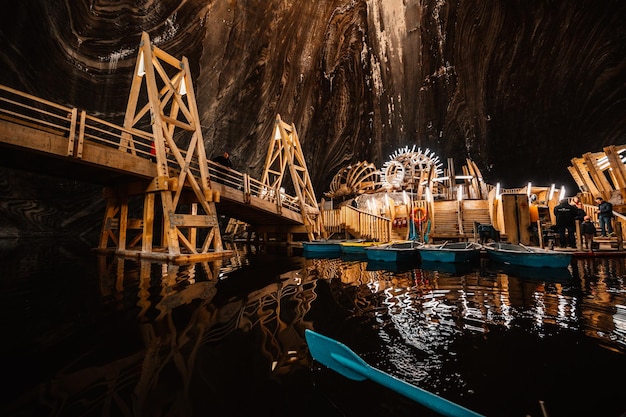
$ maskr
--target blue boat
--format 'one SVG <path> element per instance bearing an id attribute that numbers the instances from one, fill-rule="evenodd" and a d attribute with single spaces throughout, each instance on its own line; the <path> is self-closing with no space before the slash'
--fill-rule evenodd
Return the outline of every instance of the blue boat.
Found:
<path id="1" fill-rule="evenodd" d="M 423 244 L 413 241 L 404 241 L 402 242 L 396 242 L 366 247 L 365 251 L 368 261 L 395 262 L 410 262 L 419 260 L 419 247 Z"/>
<path id="2" fill-rule="evenodd" d="M 318 240 L 302 242 L 303 250 L 303 255 L 306 257 L 339 257 L 342 253 L 341 243 L 354 243 L 363 242 L 363 239 L 320 239 Z"/>
<path id="3" fill-rule="evenodd" d="M 478 260 L 482 247 L 480 244 L 472 242 L 445 242 L 441 244 L 429 244 L 423 245 L 419 248 L 420 256 L 423 261 L 438 262 L 461 263 L 464 262 L 472 262 Z"/>
<path id="4" fill-rule="evenodd" d="M 303 255 L 306 257 L 338 257 L 342 254 L 341 250 L 340 243 L 345 240 L 335 239 L 322 239 L 306 242 L 302 242 L 303 250 Z"/>
<path id="5" fill-rule="evenodd" d="M 572 254 L 570 253 L 539 248 L 529 247 L 519 244 L 492 242 L 483 246 L 487 252 L 490 259 L 496 262 L 511 265 L 540 268 L 565 268 L 569 266 L 571 262 Z"/>

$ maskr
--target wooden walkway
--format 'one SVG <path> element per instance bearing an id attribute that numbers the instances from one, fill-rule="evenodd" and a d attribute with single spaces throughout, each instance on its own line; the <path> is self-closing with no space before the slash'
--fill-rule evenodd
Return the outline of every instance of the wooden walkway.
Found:
<path id="1" fill-rule="evenodd" d="M 295 127 L 286 123 L 277 115 L 268 144 L 268 152 L 261 181 L 207 160 L 189 62 L 185 57 L 179 60 L 151 43 L 148 33 L 144 32 L 140 43 L 123 121 L 111 122 L 89 115 L 84 111 L 55 103 L 0 85 L 0 145 L 7 150 L 2 156 L 4 165 L 105 185 L 106 208 L 98 250 L 113 250 L 116 254 L 169 260 L 198 261 L 231 255 L 222 245 L 219 216 L 235 217 L 255 227 L 270 226 L 287 234 L 305 233 L 310 241 L 324 233 L 320 213 Z M 295 196 L 284 193 L 285 186 L 294 188 Z"/>
<path id="2" fill-rule="evenodd" d="M 156 173 L 156 163 L 150 160 L 150 138 L 135 134 L 131 144 L 120 147 L 121 136 L 126 130 L 122 127 L 88 115 L 73 108 L 57 105 L 4 86 L 0 84 L 0 145 L 4 148 L 0 155 L 0 162 L 4 166 L 66 178 L 71 178 L 105 186 L 142 180 L 152 181 Z M 301 211 L 295 197 L 281 192 L 278 199 L 275 190 L 269 190 L 258 180 L 236 170 L 226 169 L 213 161 L 207 161 L 207 166 L 212 182 L 211 187 L 220 193 L 220 211 L 254 225 L 262 220 L 264 224 L 303 224 Z M 172 154 L 167 153 L 168 165 L 174 174 L 180 170 L 180 166 Z M 192 171 L 199 173 L 199 165 L 193 159 L 190 165 Z"/>

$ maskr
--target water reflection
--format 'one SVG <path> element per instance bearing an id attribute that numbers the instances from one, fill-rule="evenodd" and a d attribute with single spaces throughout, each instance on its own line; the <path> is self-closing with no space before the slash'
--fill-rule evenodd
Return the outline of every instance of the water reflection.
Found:
<path id="1" fill-rule="evenodd" d="M 617 415 L 626 409 L 626 405 L 614 388 L 602 381 L 612 376 L 614 369 L 626 370 L 623 354 L 626 350 L 624 334 L 624 259 L 579 260 L 569 269 L 541 270 L 495 266 L 485 263 L 471 267 L 466 265 L 424 264 L 415 268 L 390 271 L 384 263 L 378 265 L 340 262 L 336 259 L 318 263 L 326 276 L 369 289 L 365 292 L 356 292 L 353 305 L 348 306 L 358 317 L 359 324 L 374 330 L 370 336 L 379 343 L 360 343 L 345 335 L 346 328 L 329 332 L 347 340 L 370 362 L 405 380 L 436 392 L 470 399 L 465 405 L 492 415 L 520 415 L 521 410 L 537 415 L 540 401 L 547 399 L 550 415 L 611 415 L 608 410 Z M 537 402 L 511 403 L 511 393 L 503 392 L 499 398 L 480 398 L 476 395 L 485 384 L 477 375 L 488 379 L 493 386 L 518 387 Z M 584 398 L 590 397 L 586 404 L 567 400 L 572 394 L 563 395 L 563 391 L 572 391 L 571 384 L 587 384 L 591 379 L 595 387 L 602 386 L 594 396 L 586 389 Z M 482 365 L 479 371 L 458 360 L 474 350 L 473 359 Z M 499 375 L 499 368 L 511 370 L 502 380 L 488 378 L 489 374 Z M 494 347 L 502 337 L 506 337 L 505 349 L 494 351 Z M 600 413 L 598 407 L 607 407 L 607 414 Z M 486 400 L 491 402 L 489 412 L 484 408 Z M 511 360 L 518 361 L 520 366 L 506 363 Z M 602 367 L 605 362 L 612 362 L 611 368 Z M 490 385 L 492 394 L 500 392 Z M 477 345 L 486 353 L 477 353 Z"/>
<path id="2" fill-rule="evenodd" d="M 372 384 L 351 383 L 311 363 L 303 334 L 307 327 L 346 343 L 370 364 L 407 381 L 489 416 L 541 416 L 539 401 L 545 401 L 550 415 L 618 415 L 626 409 L 619 385 L 611 381 L 626 370 L 625 259 L 583 259 L 563 271 L 538 271 L 497 267 L 484 262 L 476 265 L 376 265 L 360 259 L 307 259 L 267 248 L 236 246 L 232 257 L 223 261 L 178 265 L 100 256 L 55 245 L 38 248 L 30 244 L 3 252 L 0 262 L 4 316 L 15 318 L 6 324 L 7 337 L 3 346 L 8 378 L 15 383 L 3 393 L 1 415 L 165 415 L 188 416 L 214 414 L 245 416 L 267 412 L 276 415 L 362 415 L 430 416 L 428 411 Z M 233 393 L 246 398 L 232 402 Z"/>

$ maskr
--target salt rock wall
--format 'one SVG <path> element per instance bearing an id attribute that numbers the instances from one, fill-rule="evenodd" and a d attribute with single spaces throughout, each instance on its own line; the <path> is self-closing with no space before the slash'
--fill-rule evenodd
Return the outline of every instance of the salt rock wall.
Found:
<path id="1" fill-rule="evenodd" d="M 256 175 L 261 173 L 276 114 L 296 126 L 316 192 L 320 198 L 336 172 L 349 163 L 366 160 L 381 166 L 395 149 L 412 145 L 433 150 L 441 159 L 452 158 L 460 165 L 466 157 L 475 160 L 487 181 L 517 188 L 530 180 L 538 184 L 565 183 L 576 193 L 567 169 L 570 159 L 610 144 L 623 144 L 626 137 L 626 3 L 616 0 L 539 1 L 505 0 L 487 2 L 480 0 L 339 0 L 293 1 L 121 0 L 114 2 L 79 0 L 68 2 L 38 0 L 0 3 L 0 83 L 55 101 L 84 109 L 97 116 L 114 121 L 123 117 L 141 32 L 147 30 L 154 44 L 176 57 L 188 57 L 192 70 L 208 156 L 229 150 L 236 169 Z"/>
<path id="2" fill-rule="evenodd" d="M 100 226 L 105 207 L 101 189 L 76 180 L 46 177 L 27 171 L 4 168 L 0 167 L 0 249 L 5 243 L 2 239 L 29 238 L 57 238 L 61 237 L 83 240 L 92 244 L 96 244 L 100 231 Z"/>

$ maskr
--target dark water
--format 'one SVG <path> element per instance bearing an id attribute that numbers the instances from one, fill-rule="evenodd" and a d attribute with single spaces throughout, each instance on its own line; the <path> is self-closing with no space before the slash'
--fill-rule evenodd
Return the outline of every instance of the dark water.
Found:
<path id="1" fill-rule="evenodd" d="M 581 259 L 565 271 L 500 270 L 487 263 L 458 269 L 431 265 L 404 265 L 393 268 L 348 259 L 306 259 L 283 248 L 236 247 L 235 256 L 220 263 L 202 263 L 180 266 L 96 256 L 84 244 L 71 242 L 9 241 L 0 243 L 0 306 L 4 333 L 1 358 L 4 381 L 0 402 L 0 415 L 9 416 L 435 416 L 433 412 L 371 381 L 357 382 L 342 377 L 311 359 L 303 334 L 309 328 L 343 342 L 374 367 L 487 416 L 620 416 L 626 409 L 625 385 L 626 365 L 626 262 L 625 258 Z"/>

